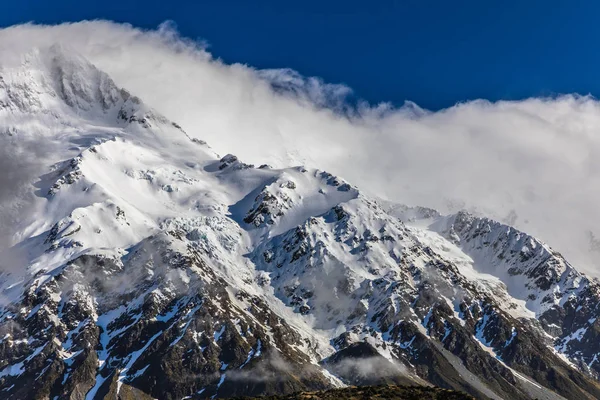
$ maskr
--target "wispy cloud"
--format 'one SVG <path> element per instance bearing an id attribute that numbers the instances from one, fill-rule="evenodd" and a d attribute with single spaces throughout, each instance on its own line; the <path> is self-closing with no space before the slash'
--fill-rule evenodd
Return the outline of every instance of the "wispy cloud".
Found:
<path id="1" fill-rule="evenodd" d="M 184 127 L 190 135 L 206 140 L 219 153 L 235 153 L 245 161 L 260 164 L 265 162 L 280 166 L 301 163 L 329 170 L 369 191 L 396 201 L 433 207 L 446 212 L 462 207 L 482 212 L 498 219 L 513 220 L 517 227 L 538 236 L 566 255 L 583 270 L 600 275 L 595 266 L 599 254 L 590 250 L 590 237 L 599 236 L 600 204 L 600 133 L 600 103 L 590 97 L 566 96 L 554 98 L 492 103 L 482 100 L 465 103 L 437 112 L 428 112 L 411 103 L 398 109 L 386 104 L 368 105 L 355 101 L 350 105 L 351 90 L 341 85 L 327 84 L 316 78 L 306 78 L 291 70 L 259 71 L 243 64 L 226 65 L 211 55 L 204 44 L 181 38 L 170 24 L 164 24 L 156 30 L 144 31 L 125 25 L 102 21 L 92 21 L 54 26 L 23 25 L 0 30 L 0 61 L 7 62 L 36 46 L 45 46 L 58 42 L 74 48 L 112 76 L 115 81 Z"/>
<path id="2" fill-rule="evenodd" d="M 33 141 L 11 136 L 3 137 L 0 147 L 0 271 L 4 272 L 13 270 L 24 258 L 22 251 L 12 247 L 15 242 L 15 228 L 20 223 L 23 213 L 30 211 L 35 202 L 34 187 L 30 184 L 39 178 L 35 175 L 38 165 L 38 161 L 45 153 L 53 151 L 49 148 L 44 148 Z M 5 131 L 3 135 L 9 135 Z"/>

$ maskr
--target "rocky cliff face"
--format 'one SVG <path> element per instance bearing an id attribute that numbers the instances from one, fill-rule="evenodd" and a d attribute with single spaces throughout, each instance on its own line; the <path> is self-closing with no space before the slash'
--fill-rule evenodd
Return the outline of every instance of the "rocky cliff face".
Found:
<path id="1" fill-rule="evenodd" d="M 57 47 L 33 51 L 20 64 L 2 68 L 0 78 L 0 141 L 37 143 L 57 149 L 36 162 L 35 201 L 19 211 L 18 225 L 6 227 L 15 236 L 14 245 L 3 252 L 0 277 L 0 394 L 6 399 L 177 399 L 289 393 L 370 384 L 434 385 L 459 390 L 483 399 L 599 399 L 599 285 L 578 272 L 561 255 L 533 237 L 502 224 L 462 212 L 444 217 L 433 210 L 392 205 L 366 195 L 340 178 L 323 171 L 301 167 L 281 169 L 245 164 L 233 155 L 218 157 L 209 147 L 114 84 L 110 78 L 79 57 Z"/>

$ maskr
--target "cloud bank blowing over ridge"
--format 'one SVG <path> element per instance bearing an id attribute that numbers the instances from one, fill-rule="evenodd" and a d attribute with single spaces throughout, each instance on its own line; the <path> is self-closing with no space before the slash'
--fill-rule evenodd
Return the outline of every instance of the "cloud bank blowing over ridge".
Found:
<path id="1" fill-rule="evenodd" d="M 87 21 L 53 26 L 26 24 L 0 30 L 0 59 L 4 63 L 17 62 L 20 56 L 33 48 L 59 43 L 80 53 L 111 76 L 118 85 L 131 91 L 169 118 L 181 124 L 191 136 L 205 140 L 220 154 L 233 153 L 248 162 L 278 166 L 301 164 L 318 167 L 342 176 L 368 192 L 393 201 L 436 208 L 442 212 L 452 212 L 464 208 L 511 224 L 539 237 L 561 252 L 582 271 L 599 277 L 600 243 L 600 167 L 600 104 L 595 98 L 573 95 L 491 103 L 484 100 L 466 102 L 438 112 L 430 112 L 408 102 L 402 107 L 349 102 L 351 90 L 343 85 L 325 83 L 317 78 L 307 78 L 290 69 L 260 70 L 240 64 L 227 65 L 212 56 L 204 44 L 180 37 L 172 23 L 165 23 L 156 30 L 144 31 L 128 25 L 104 21 Z M 3 192 L 12 190 L 15 175 L 9 162 L 2 170 L 9 178 Z"/>

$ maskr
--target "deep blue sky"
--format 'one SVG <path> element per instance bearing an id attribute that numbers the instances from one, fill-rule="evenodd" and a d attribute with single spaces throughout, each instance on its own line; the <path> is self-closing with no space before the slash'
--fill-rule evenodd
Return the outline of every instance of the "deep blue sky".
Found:
<path id="1" fill-rule="evenodd" d="M 108 19 L 144 28 L 154 28 L 167 19 L 174 20 L 183 36 L 208 40 L 211 53 L 227 62 L 241 62 L 260 68 L 290 67 L 305 75 L 320 76 L 327 82 L 348 84 L 357 95 L 371 102 L 390 101 L 398 105 L 409 99 L 428 109 L 438 109 L 473 98 L 510 99 L 575 92 L 600 96 L 600 3 L 574 0 L 483 1 L 411 0 L 402 1 L 326 0 L 283 1 L 215 0 L 208 1 L 58 0 L 3 1 L 0 25 L 5 26 L 23 22 L 55 23 L 88 19 Z"/>

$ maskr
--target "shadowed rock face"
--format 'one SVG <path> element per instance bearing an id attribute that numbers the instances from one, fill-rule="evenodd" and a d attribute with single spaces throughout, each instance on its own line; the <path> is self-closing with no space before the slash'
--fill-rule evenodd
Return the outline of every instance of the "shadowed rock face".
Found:
<path id="1" fill-rule="evenodd" d="M 349 384 L 358 386 L 371 385 L 380 385 L 392 383 L 409 385 L 415 383 L 408 378 L 404 366 L 395 365 L 383 356 L 372 346 L 364 342 L 351 344 L 322 361 L 322 365 L 333 374 Z"/>
<path id="2" fill-rule="evenodd" d="M 38 349 L 39 355 L 26 359 L 24 373 L 3 375 L 3 387 L 19 387 L 10 395 L 14 398 L 84 398 L 86 393 L 94 398 L 112 398 L 110 393 L 146 393 L 149 398 L 175 399 L 200 391 L 215 394 L 221 377 L 231 370 L 230 382 L 219 384 L 219 396 L 327 388 L 328 383 L 306 356 L 292 347 L 302 345 L 300 338 L 282 319 L 273 314 L 262 300 L 240 291 L 234 299 L 226 290 L 226 285 L 193 253 L 186 255 L 170 253 L 167 242 L 159 239 L 142 244 L 127 263 L 121 263 L 95 256 L 80 257 L 69 264 L 34 296 L 24 299 L 23 304 L 38 310 L 33 316 L 17 317 L 2 325 L 3 331 L 10 335 L 12 344 L 2 346 L 3 358 L 7 362 L 20 358 L 17 342 L 23 341 Z M 150 280 L 143 278 L 136 256 L 149 247 L 162 258 L 163 265 L 155 261 Z M 174 282 L 167 277 L 171 271 L 189 271 L 193 269 L 196 274 L 186 285 L 185 294 L 174 291 L 174 286 L 181 282 Z M 139 282 L 118 297 L 106 279 L 109 274 L 111 281 Z M 64 294 L 59 302 L 52 301 L 53 289 Z M 105 322 L 118 304 L 118 317 Z M 246 372 L 251 370 L 260 373 L 260 377 Z M 97 279 L 87 280 L 91 275 L 97 275 Z"/>
<path id="3" fill-rule="evenodd" d="M 504 224 L 464 213 L 446 216 L 426 208 L 390 207 L 327 172 L 301 167 L 283 169 L 255 168 L 230 155 L 218 158 L 203 141 L 191 140 L 181 128 L 115 86 L 111 79 L 80 58 L 56 48 L 32 53 L 17 71 L 7 71 L 0 82 L 0 141 L 39 143 L 57 150 L 40 158 L 26 173 L 39 177 L 33 184 L 37 205 L 20 214 L 11 236 L 20 238 L 11 249 L 19 258 L 0 257 L 0 399 L 180 399 L 284 394 L 331 389 L 347 385 L 432 385 L 461 391 L 481 399 L 600 399 L 599 375 L 599 285 L 578 272 L 562 256 L 538 240 Z M 351 389 L 293 396 L 406 396 L 385 398 L 467 398 L 459 394 L 439 389 L 394 388 Z"/>

